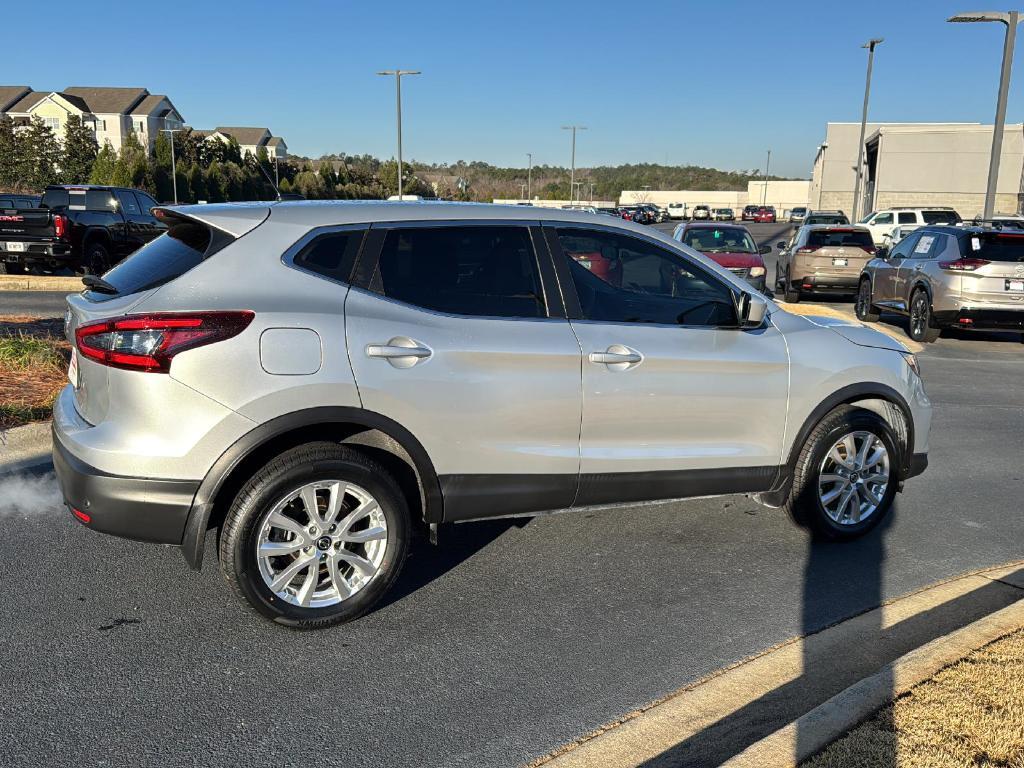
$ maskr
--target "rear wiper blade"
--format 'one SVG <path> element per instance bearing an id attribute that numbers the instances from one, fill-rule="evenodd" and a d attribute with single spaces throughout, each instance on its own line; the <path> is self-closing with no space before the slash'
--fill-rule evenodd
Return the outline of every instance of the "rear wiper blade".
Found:
<path id="1" fill-rule="evenodd" d="M 88 288 L 96 292 L 114 295 L 118 294 L 119 290 L 115 286 L 95 275 L 86 275 L 82 277 L 82 283 Z"/>

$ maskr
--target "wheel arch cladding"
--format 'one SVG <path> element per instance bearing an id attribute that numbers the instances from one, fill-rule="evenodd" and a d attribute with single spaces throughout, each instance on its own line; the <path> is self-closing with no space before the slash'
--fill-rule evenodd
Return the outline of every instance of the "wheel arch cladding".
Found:
<path id="1" fill-rule="evenodd" d="M 424 522 L 440 522 L 443 517 L 443 502 L 436 472 L 422 444 L 401 425 L 375 412 L 349 407 L 318 407 L 279 416 L 253 429 L 224 452 L 207 473 L 195 496 L 182 539 L 182 555 L 195 570 L 201 568 L 207 530 L 218 526 L 237 491 L 262 465 L 285 450 L 308 442 L 329 441 L 349 445 L 372 456 L 395 476 L 412 509 L 419 508 Z"/>

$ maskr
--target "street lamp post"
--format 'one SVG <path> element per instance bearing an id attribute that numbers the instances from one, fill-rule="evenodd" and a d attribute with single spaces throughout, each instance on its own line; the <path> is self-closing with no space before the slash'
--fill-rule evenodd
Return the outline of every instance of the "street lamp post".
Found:
<path id="1" fill-rule="evenodd" d="M 527 200 L 531 199 L 532 195 L 532 153 L 526 153 L 528 158 L 528 169 L 527 192 Z"/>
<path id="2" fill-rule="evenodd" d="M 178 200 L 176 182 L 176 163 L 174 141 L 174 134 L 184 129 L 165 129 L 167 128 L 161 130 L 170 134 L 171 155 L 172 165 L 172 183 L 174 204 L 178 205 Z"/>
<path id="3" fill-rule="evenodd" d="M 574 201 L 573 197 L 575 184 L 574 180 L 575 170 L 575 157 L 576 135 L 577 130 L 587 130 L 586 126 L 570 125 L 568 126 L 562 126 L 562 130 L 572 130 L 572 136 L 571 168 L 570 187 L 570 203 L 572 204 Z"/>
<path id="4" fill-rule="evenodd" d="M 770 161 L 771 151 L 770 148 L 767 152 L 767 156 L 765 174 L 762 195 L 762 206 L 766 205 L 767 190 L 768 184 L 768 179 L 770 167 Z"/>
<path id="5" fill-rule="evenodd" d="M 397 180 L 398 191 L 397 195 L 400 202 L 403 198 L 403 176 L 402 153 L 402 119 L 401 96 L 401 77 L 404 75 L 417 75 L 422 73 L 420 71 L 395 69 L 397 70 L 378 71 L 377 75 L 391 76 L 395 76 L 396 89 L 397 131 L 397 169 L 398 175 Z"/>
<path id="6" fill-rule="evenodd" d="M 864 144 L 872 73 L 874 52 L 877 45 L 883 42 L 884 38 L 873 38 L 863 45 L 869 52 L 867 68 L 865 89 L 862 110 L 862 117 L 857 152 L 856 179 L 855 183 L 854 198 L 852 206 L 853 220 L 858 222 L 861 203 L 860 199 L 863 171 L 866 160 L 864 156 Z"/>
<path id="7" fill-rule="evenodd" d="M 993 217 L 1004 129 L 1006 108 L 1017 27 L 1021 19 L 1018 10 L 1008 12 L 970 12 L 950 17 L 947 21 L 954 23 L 1000 22 L 1005 25 L 1005 33 L 1001 72 L 991 150 L 989 171 L 984 206 L 983 219 L 989 219 Z"/>

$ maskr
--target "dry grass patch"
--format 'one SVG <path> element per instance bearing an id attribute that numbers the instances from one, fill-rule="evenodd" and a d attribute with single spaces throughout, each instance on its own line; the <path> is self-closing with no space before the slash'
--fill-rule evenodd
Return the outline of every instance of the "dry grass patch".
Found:
<path id="1" fill-rule="evenodd" d="M 1024 629 L 984 647 L 941 671 L 929 681 L 917 686 L 872 718 L 803 764 L 806 768 L 846 767 L 871 768 L 981 768 L 1024 768 Z"/>
<path id="2" fill-rule="evenodd" d="M 66 382 L 66 372 L 71 349 L 63 336 L 62 320 L 40 319 L 23 316 L 0 316 L 0 431 L 30 422 L 50 418 L 54 399 Z"/>

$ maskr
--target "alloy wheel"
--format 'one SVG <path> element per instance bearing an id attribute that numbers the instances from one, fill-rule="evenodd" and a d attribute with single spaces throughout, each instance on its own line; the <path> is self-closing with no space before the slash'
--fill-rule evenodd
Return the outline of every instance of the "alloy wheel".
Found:
<path id="1" fill-rule="evenodd" d="M 875 513 L 881 505 L 890 481 L 890 457 L 883 441 L 874 433 L 866 431 L 854 431 L 845 435 L 835 442 L 826 455 L 819 470 L 818 483 L 818 497 L 824 511 L 833 522 L 845 526 L 861 523 Z"/>
<path id="2" fill-rule="evenodd" d="M 911 306 L 910 317 L 910 329 L 912 338 L 919 340 L 924 336 L 927 328 L 929 311 L 927 297 L 922 293 L 918 293 L 914 298 Z"/>
<path id="3" fill-rule="evenodd" d="M 331 606 L 348 599 L 364 588 L 378 575 L 388 544 L 388 527 L 386 518 L 376 499 L 360 486 L 340 480 L 309 482 L 285 495 L 261 518 L 255 543 L 255 553 L 260 573 L 267 588 L 283 601 L 305 608 L 321 608 Z"/>

